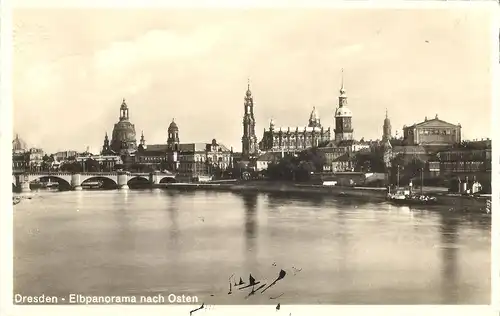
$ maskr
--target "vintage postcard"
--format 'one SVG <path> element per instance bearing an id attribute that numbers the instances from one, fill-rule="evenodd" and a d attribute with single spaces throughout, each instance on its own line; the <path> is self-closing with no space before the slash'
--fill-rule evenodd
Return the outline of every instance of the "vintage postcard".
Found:
<path id="1" fill-rule="evenodd" d="M 491 268 L 499 259 L 492 255 L 495 190 L 494 172 L 499 159 L 493 151 L 496 77 L 499 57 L 497 6 L 473 2 L 468 5 L 358 6 L 188 6 L 100 7 L 13 7 L 11 14 L 12 29 L 11 86 L 12 124 L 7 132 L 11 155 L 12 192 L 12 257 L 13 284 L 9 303 L 20 309 L 28 305 L 103 306 L 155 305 L 163 313 L 173 307 L 179 314 L 217 314 L 225 310 L 248 312 L 254 308 L 285 315 L 308 314 L 306 305 L 439 305 L 492 305 L 498 276 Z"/>

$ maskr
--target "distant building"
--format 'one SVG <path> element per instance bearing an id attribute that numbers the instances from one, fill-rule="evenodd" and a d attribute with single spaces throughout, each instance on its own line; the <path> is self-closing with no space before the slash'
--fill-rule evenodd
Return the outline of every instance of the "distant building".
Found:
<path id="1" fill-rule="evenodd" d="M 167 170 L 178 174 L 179 179 L 188 180 L 198 177 L 203 177 L 211 175 L 216 169 L 225 170 L 229 168 L 232 163 L 232 151 L 225 146 L 214 139 L 209 143 L 180 143 L 179 132 L 179 128 L 173 119 L 168 128 L 166 144 L 159 144 L 147 145 L 144 135 L 142 132 L 138 149 L 134 156 L 134 164 L 148 167 L 153 170 Z"/>
<path id="2" fill-rule="evenodd" d="M 41 171 L 43 163 L 44 150 L 38 148 L 32 148 L 23 152 L 18 150 L 13 154 L 12 159 L 12 163 L 13 171 L 19 171 L 17 172 L 28 171 Z"/>
<path id="3" fill-rule="evenodd" d="M 278 163 L 282 157 L 282 153 L 276 152 L 268 152 L 259 156 L 256 161 L 256 166 L 255 170 L 257 171 L 261 171 L 266 170 L 269 166 L 270 164 L 274 163 Z"/>
<path id="4" fill-rule="evenodd" d="M 331 136 L 330 132 L 330 128 L 324 129 L 321 125 L 319 117 L 315 108 L 312 109 L 307 127 L 287 127 L 275 128 L 273 119 L 270 121 L 269 130 L 264 129 L 264 133 L 260 144 L 260 149 L 265 152 L 282 152 L 286 153 L 302 151 L 308 148 L 316 147 L 329 141 Z"/>
<path id="5" fill-rule="evenodd" d="M 404 144 L 408 146 L 423 146 L 430 150 L 434 149 L 431 147 L 439 148 L 443 148 L 457 144 L 461 142 L 461 124 L 456 125 L 440 120 L 437 115 L 434 119 L 428 120 L 426 117 L 423 122 L 409 126 L 405 126 L 403 129 L 403 134 Z"/>
<path id="6" fill-rule="evenodd" d="M 84 172 L 89 170 L 86 170 L 85 163 L 90 159 L 96 161 L 99 165 L 99 172 L 110 172 L 115 171 L 115 166 L 123 163 L 121 157 L 117 155 L 95 155 L 89 154 L 91 155 L 84 155 L 78 156 L 75 160 L 81 164 Z"/>
<path id="7" fill-rule="evenodd" d="M 12 141 L 12 150 L 13 154 L 15 154 L 24 153 L 28 148 L 28 147 L 25 141 L 20 138 L 18 134 L 16 134 L 16 138 Z"/>
<path id="8" fill-rule="evenodd" d="M 61 161 L 76 157 L 78 154 L 78 152 L 76 151 L 60 151 L 62 152 L 58 152 L 53 155 L 54 159 L 54 160 Z"/>
<path id="9" fill-rule="evenodd" d="M 467 176 L 472 177 L 473 175 L 484 177 L 480 174 L 489 174 L 491 180 L 491 167 L 492 155 L 491 140 L 483 140 L 481 141 L 475 141 L 465 142 L 457 147 L 441 151 L 437 154 L 437 158 L 439 161 L 439 169 L 440 175 L 458 176 L 463 180 Z"/>

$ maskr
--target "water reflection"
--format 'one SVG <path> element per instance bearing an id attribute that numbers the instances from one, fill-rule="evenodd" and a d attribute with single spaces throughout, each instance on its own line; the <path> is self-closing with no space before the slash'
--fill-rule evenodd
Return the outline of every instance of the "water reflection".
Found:
<path id="1" fill-rule="evenodd" d="M 179 239 L 180 231 L 178 221 L 178 215 L 179 217 L 178 210 L 179 206 L 178 205 L 178 195 L 171 191 L 167 191 L 168 201 L 168 205 L 167 210 L 170 219 L 171 225 L 169 228 L 169 238 L 172 243 L 177 248 L 179 244 Z"/>
<path id="2" fill-rule="evenodd" d="M 458 218 L 441 214 L 439 230 L 441 242 L 441 251 L 442 273 L 441 277 L 442 279 L 441 286 L 443 303 L 447 303 L 452 302 L 456 299 L 458 295 L 457 291 L 458 287 L 459 278 L 457 266 L 458 254 Z"/>
<path id="3" fill-rule="evenodd" d="M 241 196 L 243 201 L 245 212 L 244 218 L 245 226 L 245 249 L 247 257 L 247 261 L 251 261 L 254 262 L 257 254 L 256 235 L 257 237 L 257 218 L 256 220 L 257 212 L 257 206 L 258 198 L 257 194 L 250 193 L 248 194 L 244 194 Z"/>

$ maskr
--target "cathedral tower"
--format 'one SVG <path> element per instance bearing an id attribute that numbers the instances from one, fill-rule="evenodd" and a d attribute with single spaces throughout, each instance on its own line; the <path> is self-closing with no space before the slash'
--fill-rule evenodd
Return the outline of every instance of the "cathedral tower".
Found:
<path id="1" fill-rule="evenodd" d="M 390 120 L 388 117 L 388 112 L 386 108 L 386 115 L 384 120 L 383 129 L 382 141 L 390 140 L 392 137 L 392 129 Z"/>
<path id="2" fill-rule="evenodd" d="M 352 116 L 352 112 L 348 109 L 347 104 L 347 96 L 344 87 L 343 68 L 342 70 L 342 79 L 338 106 L 335 112 L 335 131 L 334 129 L 335 137 L 335 141 L 338 142 L 346 140 L 353 140 Z"/>
<path id="3" fill-rule="evenodd" d="M 250 85 L 248 81 L 247 89 L 244 101 L 244 109 L 243 126 L 242 149 L 242 153 L 243 157 L 248 158 L 258 152 L 257 138 L 255 132 L 255 121 L 253 109 L 253 99 L 252 94 L 250 90 Z"/>

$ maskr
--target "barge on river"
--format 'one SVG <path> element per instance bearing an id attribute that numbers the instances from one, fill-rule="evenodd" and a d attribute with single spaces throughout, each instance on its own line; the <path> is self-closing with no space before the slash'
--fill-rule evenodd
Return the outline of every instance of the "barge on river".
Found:
<path id="1" fill-rule="evenodd" d="M 437 198 L 435 197 L 425 195 L 421 194 L 413 194 L 408 190 L 403 189 L 399 189 L 394 193 L 387 193 L 387 200 L 395 204 L 406 205 L 428 205 L 437 204 Z"/>

